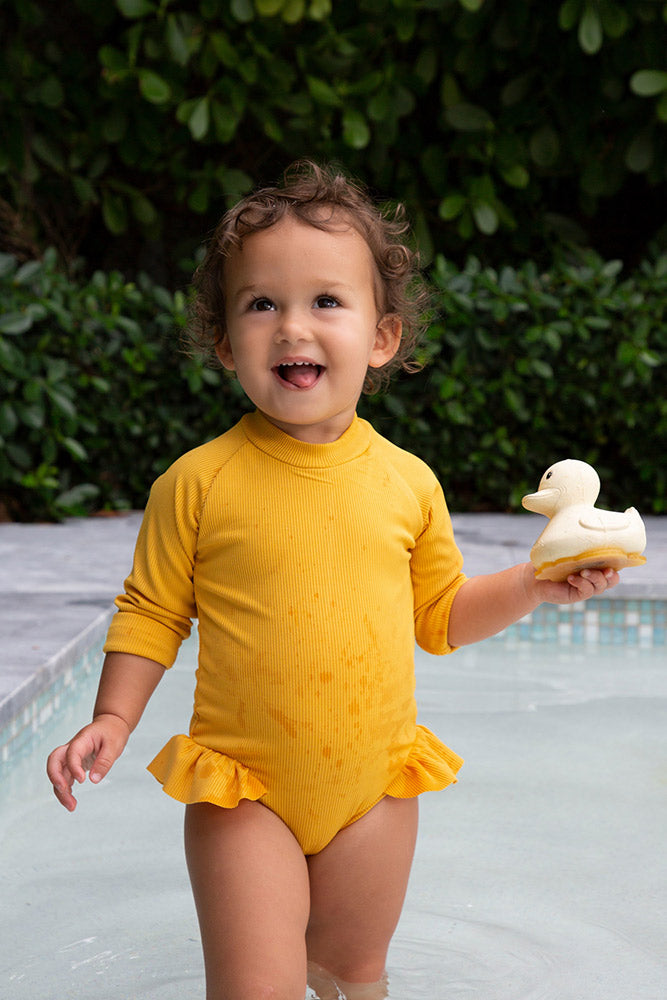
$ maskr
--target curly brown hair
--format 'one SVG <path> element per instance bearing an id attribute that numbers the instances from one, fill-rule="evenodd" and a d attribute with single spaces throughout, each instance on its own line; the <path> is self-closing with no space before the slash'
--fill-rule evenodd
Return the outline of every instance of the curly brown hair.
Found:
<path id="1" fill-rule="evenodd" d="M 260 189 L 244 198 L 223 216 L 209 241 L 204 258 L 193 278 L 194 293 L 186 336 L 191 348 L 216 363 L 215 348 L 224 335 L 226 308 L 223 277 L 226 258 L 248 235 L 271 227 L 288 215 L 324 231 L 332 231 L 343 220 L 362 236 L 371 251 L 377 275 L 376 300 L 381 314 L 395 314 L 403 321 L 401 341 L 395 356 L 381 368 L 368 370 L 363 391 L 370 393 L 378 391 L 396 370 L 416 371 L 423 367 L 415 360 L 414 353 L 424 328 L 429 296 L 419 271 L 418 255 L 402 241 L 410 231 L 402 204 L 388 211 L 376 206 L 365 189 L 333 166 L 321 166 L 309 160 L 298 160 L 286 170 L 279 185 Z"/>

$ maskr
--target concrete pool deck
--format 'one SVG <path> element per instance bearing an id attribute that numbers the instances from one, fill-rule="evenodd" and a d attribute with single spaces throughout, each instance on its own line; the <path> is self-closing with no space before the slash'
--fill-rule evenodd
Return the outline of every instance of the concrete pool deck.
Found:
<path id="1" fill-rule="evenodd" d="M 71 519 L 61 524 L 0 523 L 0 728 L 8 723 L 22 708 L 49 686 L 55 675 L 105 630 L 116 597 L 129 570 L 141 515 L 140 511 L 112 516 Z M 532 514 L 454 514 L 453 519 L 457 540 L 463 553 L 467 574 L 497 571 L 525 559 L 545 520 Z M 667 517 L 644 517 L 647 531 L 647 563 L 643 567 L 623 570 L 621 584 L 606 596 L 615 599 L 667 600 Z"/>

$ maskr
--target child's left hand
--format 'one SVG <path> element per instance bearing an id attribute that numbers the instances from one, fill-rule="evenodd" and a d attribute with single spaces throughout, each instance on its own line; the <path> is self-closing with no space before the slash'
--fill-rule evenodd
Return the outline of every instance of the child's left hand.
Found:
<path id="1" fill-rule="evenodd" d="M 610 568 L 603 569 L 584 569 L 580 573 L 572 574 L 564 581 L 560 582 L 545 580 L 540 581 L 535 580 L 536 591 L 541 601 L 556 604 L 570 604 L 589 599 L 594 596 L 598 596 L 617 585 L 620 579 L 618 572 Z"/>

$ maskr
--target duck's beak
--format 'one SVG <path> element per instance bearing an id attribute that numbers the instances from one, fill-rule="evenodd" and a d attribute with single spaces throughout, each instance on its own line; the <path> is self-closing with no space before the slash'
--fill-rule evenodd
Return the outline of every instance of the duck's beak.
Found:
<path id="1" fill-rule="evenodd" d="M 531 511 L 549 516 L 554 512 L 559 494 L 559 490 L 547 488 L 539 490 L 535 493 L 527 495 L 522 498 L 522 506 L 526 509 Z"/>

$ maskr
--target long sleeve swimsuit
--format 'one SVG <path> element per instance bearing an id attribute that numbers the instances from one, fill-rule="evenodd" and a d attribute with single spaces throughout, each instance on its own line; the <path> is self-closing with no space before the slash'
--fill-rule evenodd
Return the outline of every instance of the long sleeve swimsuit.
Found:
<path id="1" fill-rule="evenodd" d="M 169 795 L 183 802 L 205 801 L 232 808 L 243 798 L 260 801 L 282 818 L 307 854 L 318 853 L 341 830 L 373 807 L 384 796 L 409 797 L 453 783 L 462 760 L 416 721 L 414 643 L 433 653 L 448 653 L 448 618 L 454 596 L 465 579 L 442 489 L 424 462 L 390 443 L 358 416 L 340 439 L 328 444 L 308 444 L 290 437 L 255 411 L 218 438 L 182 456 L 154 484 L 138 538 L 133 567 L 109 630 L 105 649 L 148 657 L 169 668 L 195 617 L 199 619 L 199 655 L 190 734 L 173 736 L 149 767 Z"/>

